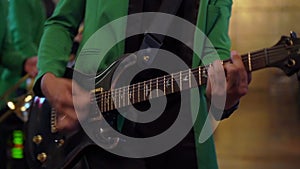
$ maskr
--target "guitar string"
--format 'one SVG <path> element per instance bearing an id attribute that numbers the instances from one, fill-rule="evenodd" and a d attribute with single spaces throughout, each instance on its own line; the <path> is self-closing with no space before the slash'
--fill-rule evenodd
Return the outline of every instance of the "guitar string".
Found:
<path id="1" fill-rule="evenodd" d="M 137 91 L 135 90 L 134 89 L 134 85 L 132 85 L 128 86 L 122 88 L 126 88 L 124 89 L 120 88 L 113 90 L 109 90 L 101 93 L 97 95 L 96 95 L 96 99 L 98 98 L 97 96 L 101 95 L 102 93 L 104 94 L 108 94 L 107 98 L 108 97 L 112 94 L 110 93 L 114 93 L 114 95 L 118 95 L 120 96 L 119 92 L 122 93 L 126 92 L 131 91 L 130 89 L 134 90 L 132 91 Z M 254 55 L 252 51 L 251 58 L 252 66 L 256 65 L 255 64 L 255 60 L 261 59 L 265 59 L 265 56 L 259 57 L 254 57 L 256 56 L 260 56 L 263 54 L 265 54 L 264 50 L 259 50 L 261 51 L 255 51 L 258 53 Z M 279 51 L 277 49 L 286 45 L 281 45 L 282 46 L 278 47 L 277 46 L 272 48 L 267 51 L 267 54 L 270 55 L 274 54 L 275 53 Z M 184 72 L 188 72 L 188 74 L 181 74 L 184 76 L 188 75 L 190 72 L 194 74 L 195 72 L 192 70 L 184 70 L 186 71 L 181 71 L 182 73 Z M 161 82 L 166 82 L 161 78 L 165 78 L 164 77 L 160 77 L 157 79 L 159 79 L 157 83 L 161 85 Z M 242 58 L 243 61 L 247 61 L 248 59 L 247 55 L 243 55 L 245 56 Z M 180 73 L 174 73 L 173 75 L 173 79 L 175 74 L 175 76 Z M 134 84 L 136 85 L 144 83 L 145 82 L 142 82 L 138 82 L 140 83 Z M 149 81 L 150 84 L 152 80 L 151 79 L 147 81 L 145 83 L 147 83 Z M 172 77 L 166 76 L 165 77 L 166 78 L 170 78 Z M 141 91 L 142 91 L 143 94 L 143 89 L 138 90 Z M 202 69 L 206 67 L 203 67 L 199 69 Z M 300 46 L 298 45 L 293 45 L 296 46 Z M 271 61 L 271 59 L 268 60 Z M 154 80 L 155 82 L 157 81 L 155 80 Z M 136 94 L 136 93 L 137 92 L 133 93 Z M 156 83 L 155 86 L 156 88 Z M 129 91 L 128 88 L 128 87 L 129 87 Z M 198 71 L 197 69 L 196 71 Z M 274 56 L 273 57 L 274 59 Z"/>
<path id="2" fill-rule="evenodd" d="M 161 82 L 164 82 L 163 79 L 159 78 L 158 84 L 159 83 L 161 86 Z M 171 77 L 167 76 L 165 76 L 166 79 L 167 77 L 167 79 Z M 141 84 L 141 83 L 142 82 L 138 83 L 135 85 Z M 114 91 L 107 91 L 110 92 L 116 92 Z M 133 89 L 134 87 L 135 86 L 130 87 Z M 182 75 L 186 75 L 188 74 L 184 74 Z M 183 70 L 182 72 L 184 72 Z M 193 72 L 192 70 L 191 72 Z M 174 75 L 176 75 L 175 73 Z M 146 81 L 145 83 L 147 83 Z M 253 61 L 253 60 L 252 59 L 252 61 Z M 150 82 L 149 81 L 149 83 L 150 83 Z M 123 91 L 124 91 L 124 90 L 123 89 Z M 118 93 L 118 92 L 117 91 L 117 93 Z M 109 94 L 109 93 L 108 92 L 108 94 Z"/>
<path id="3" fill-rule="evenodd" d="M 251 59 L 252 60 L 258 59 L 260 57 L 256 58 L 258 57 L 251 58 L 254 56 L 259 56 L 263 55 L 262 58 L 265 58 L 265 55 L 272 55 L 272 54 L 281 52 L 286 53 L 286 51 L 278 50 L 273 50 L 271 51 L 267 51 L 267 53 L 263 51 L 261 51 L 261 52 L 256 54 L 250 53 Z M 247 55 L 241 55 L 246 58 L 244 59 L 248 59 L 248 53 Z"/>
<path id="4" fill-rule="evenodd" d="M 112 98 L 113 96 L 114 98 L 114 96 L 118 98 L 124 94 L 126 95 L 127 96 L 129 95 L 125 93 L 129 91 L 130 91 L 136 94 L 139 92 L 142 93 L 146 92 L 143 90 L 146 88 L 139 88 L 138 90 L 134 90 L 134 88 L 129 88 L 129 90 L 128 89 L 127 87 L 124 93 L 124 89 L 122 92 L 122 89 L 120 90 L 121 92 L 115 92 L 119 90 L 117 90 L 111 93 L 108 90 L 106 93 L 106 97 L 104 93 L 104 97 L 97 97 L 97 101 L 99 99 L 106 99 L 110 100 L 108 102 L 111 102 L 116 99 Z M 173 75 L 173 77 L 175 80 L 180 78 L 180 76 L 178 72 L 177 75 Z M 131 101 L 131 100 L 126 99 L 129 106 L 130 103 L 127 101 Z M 145 97 L 140 100 L 145 101 L 145 99 L 144 99 L 146 96 L 143 96 Z M 135 102 L 136 102 L 136 98 L 133 100 L 132 101 Z M 154 97 L 158 97 L 161 95 L 158 95 Z M 186 73 L 181 74 L 184 75 L 186 75 Z M 120 101 L 122 102 L 124 103 L 124 100 Z M 147 93 L 147 97 L 148 95 L 149 96 L 148 94 L 150 93 Z M 107 101 L 105 104 L 108 104 Z M 167 93 L 171 93 L 173 92 L 169 92 Z M 119 93 L 123 93 L 122 95 Z M 158 88 L 161 90 L 163 89 Z M 173 91 L 175 92 L 178 90 Z M 121 107 L 120 106 L 117 106 L 117 107 Z M 103 102 L 100 103 L 103 104 Z M 119 105 L 120 105 L 120 103 L 119 101 Z M 127 98 L 127 97 L 123 97 L 126 98 Z M 113 103 L 116 104 L 118 103 Z M 124 106 L 123 104 L 122 107 Z M 184 72 L 183 70 L 182 72 Z M 188 72 L 187 70 L 186 72 Z M 115 105 L 114 107 L 116 107 Z M 156 82 L 155 83 L 156 85 Z"/>
<path id="5" fill-rule="evenodd" d="M 161 96 L 160 94 L 155 96 L 149 97 L 149 93 L 141 95 L 140 94 L 141 99 L 137 99 L 137 97 L 127 99 L 128 95 L 128 92 L 132 92 L 135 96 L 140 90 L 142 94 L 144 92 L 143 88 L 139 88 L 139 90 L 135 90 L 134 88 L 130 88 L 120 92 L 117 90 L 113 92 L 111 92 L 107 91 L 107 92 L 96 99 L 95 101 L 100 104 L 100 110 L 103 111 L 109 111 L 114 109 L 123 107 L 134 104 L 135 103 L 141 102 L 149 99 L 154 98 Z M 168 91 L 171 89 L 167 89 L 166 92 L 168 94 L 179 91 L 180 90 L 176 90 L 172 92 Z M 102 102 L 97 102 L 100 101 Z"/>
<path id="6" fill-rule="evenodd" d="M 122 95 L 119 93 L 124 93 L 125 90 L 125 93 L 129 91 L 134 92 L 132 93 L 137 94 L 139 92 L 143 93 L 144 92 L 143 88 L 139 88 L 139 90 L 135 90 L 134 87 L 135 89 L 134 85 L 129 86 L 129 90 L 127 85 L 126 90 L 118 89 L 111 91 L 106 91 L 102 94 L 104 94 L 107 96 L 104 98 L 111 98 L 112 95 L 120 97 Z M 187 70 L 183 71 L 181 71 L 182 75 L 181 73 L 182 76 L 186 76 L 190 74 L 191 73 L 196 73 L 192 70 L 193 71 Z M 165 83 L 164 79 L 161 79 L 164 77 L 160 77 L 157 79 L 159 79 L 158 82 L 156 82 L 158 80 L 154 80 L 155 82 L 159 84 L 158 86 L 162 85 L 161 81 L 162 82 Z M 174 79 L 179 78 L 175 76 L 180 76 L 179 73 L 172 74 Z M 171 78 L 169 76 L 165 76 L 165 79 Z M 255 67 L 254 65 L 256 65 L 254 61 L 252 66 Z M 152 80 L 148 80 L 150 84 L 153 79 Z M 135 85 L 141 84 L 141 82 L 136 84 Z M 102 98 L 104 97 L 100 97 L 100 99 Z M 270 53 L 269 53 L 270 55 L 272 54 Z M 186 72 L 188 73 L 183 73 Z M 155 86 L 156 88 L 156 83 Z M 96 99 L 98 100 L 97 97 Z M 252 56 L 254 56 L 253 54 Z M 261 64 L 260 62 L 259 64 Z M 146 81 L 145 83 L 147 83 Z M 142 100 L 144 100 L 143 98 Z"/>
<path id="7" fill-rule="evenodd" d="M 288 53 L 284 52 L 272 52 L 268 53 L 269 56 L 273 56 L 271 57 L 269 57 L 267 58 L 269 63 L 274 62 L 282 58 L 283 57 L 278 54 L 282 54 L 285 55 Z M 251 60 L 250 60 L 253 64 L 253 62 L 262 60 L 266 61 L 266 57 L 265 56 L 261 57 L 254 57 L 257 55 L 251 55 Z M 245 55 L 242 59 L 243 62 L 247 62 L 248 61 L 248 57 L 246 56 Z"/>
<path id="8" fill-rule="evenodd" d="M 160 82 L 167 82 L 162 78 L 169 80 L 173 77 L 170 75 L 166 75 L 163 77 L 159 77 L 158 80 L 154 79 L 155 80 L 151 79 L 141 82 L 137 83 L 136 84 L 123 87 L 112 90 L 105 91 L 105 92 L 106 93 L 102 92 L 103 94 L 107 94 L 111 95 L 110 92 L 114 93 L 116 95 L 120 93 L 125 93 L 129 91 L 134 91 L 135 94 L 139 92 L 142 93 L 143 93 L 146 88 L 144 87 L 138 89 L 140 90 L 136 90 L 134 89 L 138 87 L 133 87 L 136 86 L 139 84 L 143 86 L 144 84 L 149 85 L 151 85 L 151 87 L 156 89 L 157 87 L 156 88 L 157 82 L 159 87 L 163 84 Z M 173 75 L 174 83 L 175 81 L 180 79 L 180 77 L 179 73 L 174 73 Z M 101 95 L 101 93 L 100 93 L 95 97 L 99 98 L 97 96 Z M 188 75 L 186 74 L 181 74 L 184 75 Z M 183 70 L 182 72 L 184 72 Z"/>
<path id="9" fill-rule="evenodd" d="M 271 49 L 267 49 L 254 52 L 250 53 L 251 55 L 251 57 L 257 55 L 255 54 L 260 55 L 264 54 L 263 55 L 265 54 L 269 55 L 271 54 L 278 53 L 278 51 L 282 51 L 281 49 L 275 48 L 273 49 L 272 47 Z M 248 54 L 248 53 L 241 56 L 245 56 L 245 59 L 249 59 L 247 58 Z M 250 58 L 253 60 L 258 59 L 256 58 L 252 58 L 254 59 Z M 285 45 L 283 45 L 282 44 L 280 48 L 283 48 L 281 47 Z M 296 45 L 296 46 L 300 46 L 300 45 Z M 261 56 L 264 57 L 266 56 Z"/>
<path id="10" fill-rule="evenodd" d="M 252 55 L 253 59 L 251 59 L 251 61 L 253 64 L 254 65 L 255 65 L 255 61 L 258 60 L 265 59 L 265 57 L 254 57 L 257 55 L 253 54 L 255 55 Z M 165 82 L 163 81 L 165 80 L 161 79 L 165 77 L 160 77 L 158 83 L 161 84 L 161 82 Z M 248 57 L 243 57 L 242 60 L 244 61 L 248 61 Z M 170 79 L 171 78 L 170 75 L 165 76 L 166 79 Z M 136 83 L 135 85 L 140 85 L 138 84 L 142 85 L 140 84 L 144 85 L 141 83 L 145 83 L 143 82 L 138 82 L 140 83 Z M 184 70 L 186 71 L 181 71 L 182 73 L 187 72 L 188 72 L 190 71 L 188 70 Z M 267 54 L 271 55 L 275 52 L 270 52 Z M 193 73 L 195 73 L 195 71 L 191 70 L 190 72 Z M 150 81 L 155 81 L 156 83 L 156 80 L 154 79 L 150 79 L 152 80 Z M 179 73 L 175 73 L 172 75 L 176 75 Z M 146 84 L 147 82 L 151 80 L 146 80 L 148 81 L 145 81 Z M 200 68 L 203 70 L 205 67 Z M 133 84 L 131 87 L 132 88 L 134 88 Z M 189 75 L 187 74 L 181 74 L 184 75 Z M 259 55 L 259 56 L 262 54 L 256 54 Z M 124 87 L 127 88 L 128 88 L 128 86 Z M 148 82 L 151 83 L 153 82 Z M 119 90 L 121 89 L 120 87 Z M 197 69 L 196 71 L 198 71 Z M 110 91 L 111 93 L 111 90 Z"/>

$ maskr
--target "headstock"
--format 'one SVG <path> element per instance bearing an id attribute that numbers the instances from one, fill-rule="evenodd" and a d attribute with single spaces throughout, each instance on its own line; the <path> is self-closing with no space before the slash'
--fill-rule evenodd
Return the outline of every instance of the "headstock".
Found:
<path id="1" fill-rule="evenodd" d="M 274 67 L 278 67 L 281 69 L 289 76 L 293 75 L 293 74 L 298 72 L 298 78 L 300 78 L 300 72 L 299 74 L 300 66 L 300 49 L 299 51 L 300 45 L 300 40 L 297 36 L 295 32 L 290 32 L 290 37 L 286 36 L 282 36 L 278 43 L 274 46 L 272 48 L 268 49 L 268 53 L 267 58 L 268 56 L 269 61 L 268 65 Z"/>

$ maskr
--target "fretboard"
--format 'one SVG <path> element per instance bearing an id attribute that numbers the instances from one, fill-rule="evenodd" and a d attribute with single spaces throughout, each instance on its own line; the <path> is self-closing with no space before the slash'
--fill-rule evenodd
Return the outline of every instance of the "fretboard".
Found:
<path id="1" fill-rule="evenodd" d="M 96 99 L 98 103 L 100 110 L 104 112 L 127 106 L 133 104 L 149 100 L 155 98 L 178 92 L 199 86 L 207 83 L 207 71 L 205 67 L 198 67 L 198 68 L 182 71 L 159 77 L 123 87 L 112 90 L 95 92 Z"/>

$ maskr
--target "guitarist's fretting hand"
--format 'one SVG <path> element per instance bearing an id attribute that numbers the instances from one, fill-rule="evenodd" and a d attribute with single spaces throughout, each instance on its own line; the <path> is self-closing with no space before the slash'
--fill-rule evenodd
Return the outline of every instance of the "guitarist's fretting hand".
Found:
<path id="1" fill-rule="evenodd" d="M 227 62 L 222 65 L 220 61 L 216 61 L 209 67 L 208 72 L 208 83 L 206 91 L 208 100 L 209 101 L 210 101 L 213 94 L 217 97 L 224 97 L 225 91 L 226 91 L 226 101 L 224 109 L 228 109 L 232 107 L 238 103 L 241 97 L 245 95 L 246 94 L 248 90 L 248 86 L 251 80 L 251 74 L 247 72 L 242 61 L 242 58 L 238 55 L 236 51 L 231 52 L 231 61 L 233 62 Z M 226 75 L 226 90 L 224 88 L 224 83 L 222 80 L 224 75 L 223 72 L 225 71 Z M 222 108 L 217 105 L 214 105 L 215 107 Z M 222 69 L 224 68 L 224 71 Z"/>
<path id="2" fill-rule="evenodd" d="M 72 89 L 72 80 L 63 78 L 59 78 L 54 75 L 50 73 L 46 73 L 42 78 L 41 84 L 41 88 L 43 93 L 57 113 L 57 126 L 56 126 L 58 130 L 62 131 L 66 130 L 67 131 L 76 129 L 78 126 L 78 119 L 75 110 L 74 105 L 76 105 L 76 111 L 80 111 L 78 115 L 83 115 L 87 113 L 90 101 L 90 94 L 79 87 L 75 81 L 73 84 L 73 92 Z M 75 101 L 75 103 L 72 102 Z"/>

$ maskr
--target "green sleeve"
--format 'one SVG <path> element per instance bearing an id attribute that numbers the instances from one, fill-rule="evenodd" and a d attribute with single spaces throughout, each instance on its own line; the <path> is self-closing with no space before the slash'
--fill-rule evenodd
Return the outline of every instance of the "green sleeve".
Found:
<path id="1" fill-rule="evenodd" d="M 7 19 L 6 21 L 7 15 L 8 1 L 4 0 L 0 0 L 0 46 L 0 65 L 5 68 L 19 72 L 23 71 L 22 70 L 22 67 L 24 60 L 21 56 L 20 54 L 15 51 L 14 50 L 12 43 L 9 40 L 7 25 Z M 0 73 L 2 74 L 2 70 Z"/>
<path id="2" fill-rule="evenodd" d="M 230 57 L 230 53 L 231 43 L 228 32 L 229 30 L 229 24 L 231 13 L 232 4 L 232 0 L 215 0 L 211 2 L 211 3 L 208 7 L 206 34 L 208 38 L 211 42 L 214 47 L 217 51 L 221 60 L 224 60 L 229 58 Z"/>
<path id="3" fill-rule="evenodd" d="M 231 43 L 228 33 L 229 22 L 231 11 L 232 0 L 211 0 L 209 1 L 201 0 L 201 5 L 200 11 L 198 17 L 198 22 L 197 26 L 202 30 L 218 53 L 221 59 L 226 59 L 230 57 L 230 53 Z M 205 95 L 206 90 L 206 86 L 204 85 L 199 88 L 200 92 L 200 106 L 198 110 L 198 115 L 195 122 L 194 127 L 195 140 L 197 157 L 198 168 L 205 169 L 218 169 L 217 158 L 215 150 L 214 139 L 212 134 L 206 141 L 200 143 L 199 138 L 205 123 L 208 114 L 207 109 L 207 105 Z M 200 40 L 196 43 L 196 47 L 201 49 L 204 55 L 210 52 L 211 48 L 203 44 L 208 44 Z M 194 56 L 193 61 L 193 67 L 199 66 L 201 64 L 201 60 L 196 56 Z M 192 93 L 197 92 L 194 88 L 192 92 L 191 99 L 194 100 L 199 99 Z M 208 55 L 206 59 L 211 59 Z"/>
<path id="4" fill-rule="evenodd" d="M 84 13 L 85 7 L 85 0 L 62 0 L 64 1 L 59 1 L 58 5 L 53 14 L 46 22 L 45 25 L 44 33 L 42 37 L 38 53 L 38 66 L 39 72 L 34 88 L 36 94 L 41 94 L 40 89 L 40 85 L 39 83 L 40 79 L 45 73 L 50 72 L 60 77 L 64 74 L 67 63 L 69 59 L 73 38 L 76 34 L 79 26 L 82 21 Z"/>
<path id="5" fill-rule="evenodd" d="M 33 42 L 32 30 L 33 31 L 31 24 L 35 24 L 33 23 L 32 22 L 32 18 L 33 19 L 30 12 L 29 11 L 31 10 L 27 0 L 10 0 L 9 5 L 9 13 L 8 17 L 9 21 L 9 26 L 12 36 L 13 41 L 15 45 L 15 48 L 23 53 L 28 56 L 33 56 L 37 54 L 37 47 Z"/>
<path id="6" fill-rule="evenodd" d="M 19 73 L 20 75 L 23 69 L 23 64 L 25 60 L 25 58 L 20 55 L 21 54 L 15 51 L 13 46 L 6 33 L 6 34 L 4 37 L 2 46 L 0 56 L 1 61 L 0 62 L 2 66 L 8 69 Z"/>

